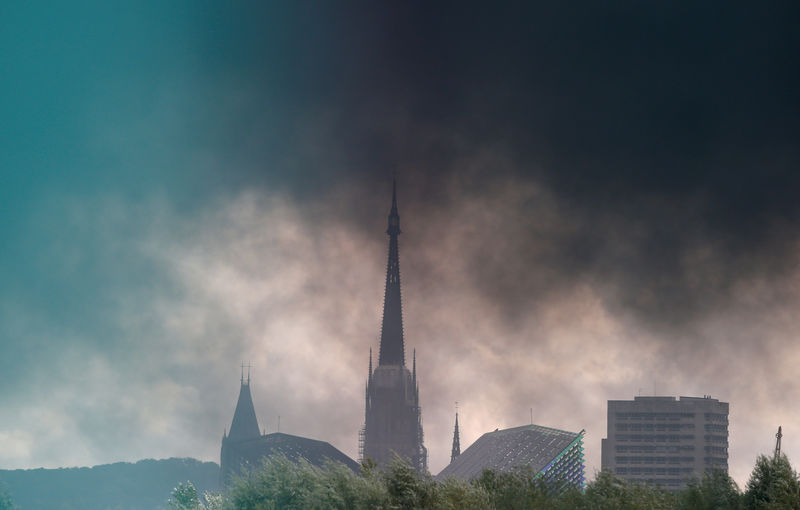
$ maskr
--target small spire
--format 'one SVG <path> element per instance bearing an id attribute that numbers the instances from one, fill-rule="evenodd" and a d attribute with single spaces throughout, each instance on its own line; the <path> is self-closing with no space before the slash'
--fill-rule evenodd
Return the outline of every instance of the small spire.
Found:
<path id="1" fill-rule="evenodd" d="M 372 352 L 372 347 L 370 347 L 369 352 L 369 364 L 368 381 L 371 381 L 371 379 L 373 371 Z"/>
<path id="2" fill-rule="evenodd" d="M 460 454 L 460 443 L 458 419 L 458 402 L 456 402 L 456 408 L 455 423 L 453 440 L 451 454 L 451 464 Z"/>

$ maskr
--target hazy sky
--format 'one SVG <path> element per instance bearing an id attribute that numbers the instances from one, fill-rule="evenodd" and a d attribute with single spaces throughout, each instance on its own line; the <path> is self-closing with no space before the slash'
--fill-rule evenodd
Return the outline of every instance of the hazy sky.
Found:
<path id="1" fill-rule="evenodd" d="M 438 472 L 449 458 L 455 400 L 459 402 L 463 446 L 494 429 L 533 422 L 573 431 L 585 429 L 588 471 L 599 467 L 607 401 L 641 394 L 710 395 L 730 402 L 730 466 L 736 481 L 744 483 L 757 454 L 771 451 L 778 424 L 784 427 L 784 451 L 800 463 L 799 377 L 800 285 L 800 95 L 798 10 L 792 1 L 759 6 L 748 2 L 589 2 L 510 5 L 414 2 L 158 2 L 98 3 L 4 3 L 0 15 L 0 468 L 58 467 L 184 455 L 218 462 L 221 433 L 229 426 L 237 396 L 241 361 L 253 363 L 253 395 L 261 427 L 308 436 L 328 441 L 355 458 L 362 420 L 369 347 L 378 348 L 387 242 L 385 232 L 393 171 L 398 177 L 406 347 L 416 348 L 425 434 L 432 471 Z"/>

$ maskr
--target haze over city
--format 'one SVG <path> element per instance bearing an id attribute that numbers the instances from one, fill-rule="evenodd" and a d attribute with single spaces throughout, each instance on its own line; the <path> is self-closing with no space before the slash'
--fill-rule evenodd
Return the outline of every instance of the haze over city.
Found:
<path id="1" fill-rule="evenodd" d="M 377 349 L 386 269 L 386 224 L 393 176 L 397 178 L 406 359 L 415 348 L 429 468 L 435 474 L 449 462 L 456 400 L 463 449 L 486 431 L 534 423 L 574 431 L 585 429 L 587 475 L 599 469 L 607 401 L 643 395 L 709 395 L 730 403 L 729 467 L 734 479 L 743 486 L 757 455 L 772 451 L 777 427 L 783 425 L 783 450 L 794 463 L 800 456 L 800 411 L 797 406 L 800 316 L 800 187 L 797 7 L 791 4 L 560 3 L 506 6 L 441 2 L 298 2 L 277 3 L 169 4 L 6 5 L 0 16 L 0 240 L 0 469 L 81 466 L 146 458 L 189 457 L 219 462 L 220 440 L 234 413 L 242 363 L 251 364 L 252 394 L 261 427 L 323 440 L 357 459 L 370 347 Z"/>

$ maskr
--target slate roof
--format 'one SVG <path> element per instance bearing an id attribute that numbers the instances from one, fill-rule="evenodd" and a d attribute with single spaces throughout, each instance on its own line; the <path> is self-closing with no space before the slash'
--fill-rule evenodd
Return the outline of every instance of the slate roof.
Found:
<path id="1" fill-rule="evenodd" d="M 518 466 L 529 466 L 536 472 L 542 472 L 561 454 L 570 448 L 576 440 L 582 439 L 583 431 L 576 433 L 535 425 L 524 426 L 490 432 L 483 435 L 438 474 L 437 478 L 442 479 L 452 477 L 466 480 L 477 477 L 486 469 L 493 469 L 501 471 L 509 471 Z"/>
<path id="2" fill-rule="evenodd" d="M 360 472 L 360 465 L 355 461 L 327 442 L 312 439 L 283 433 L 272 433 L 255 438 L 241 441 L 230 442 L 226 445 L 234 451 L 241 464 L 251 468 L 259 466 L 263 459 L 278 455 L 282 455 L 292 461 L 297 461 L 301 458 L 318 467 L 323 467 L 328 460 L 341 463 L 355 472 Z"/>

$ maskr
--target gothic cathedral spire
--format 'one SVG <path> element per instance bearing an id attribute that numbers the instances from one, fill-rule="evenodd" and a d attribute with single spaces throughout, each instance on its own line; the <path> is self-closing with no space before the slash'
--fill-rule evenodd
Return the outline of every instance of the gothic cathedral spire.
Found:
<path id="1" fill-rule="evenodd" d="M 393 181 L 392 204 L 388 218 L 389 247 L 383 315 L 379 351 L 378 364 L 373 372 L 370 355 L 370 368 L 367 383 L 365 415 L 365 423 L 359 435 L 359 451 L 361 460 L 368 459 L 385 468 L 396 455 L 409 462 L 421 473 L 427 473 L 427 450 L 424 446 L 418 384 L 416 377 L 416 358 L 414 354 L 413 373 L 405 366 L 398 244 L 400 231 L 397 203 L 396 183 Z"/>
<path id="2" fill-rule="evenodd" d="M 398 236 L 401 232 L 399 224 L 399 217 L 397 205 L 396 181 L 393 181 L 392 204 L 388 218 L 388 227 L 386 232 L 389 236 L 389 246 L 381 336 L 378 365 L 396 365 L 405 366 L 400 277 L 398 240 Z"/>

